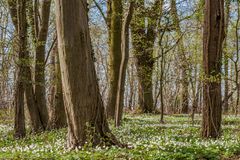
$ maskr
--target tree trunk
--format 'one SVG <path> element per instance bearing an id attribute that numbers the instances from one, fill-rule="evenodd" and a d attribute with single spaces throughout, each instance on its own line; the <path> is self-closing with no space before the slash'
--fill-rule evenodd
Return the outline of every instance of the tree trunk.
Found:
<path id="1" fill-rule="evenodd" d="M 112 0 L 111 5 L 111 17 L 109 37 L 110 37 L 110 48 L 109 63 L 110 85 L 108 97 L 107 112 L 108 118 L 109 118 L 113 119 L 115 115 L 117 96 L 118 85 L 119 75 L 121 60 L 122 50 L 121 45 L 122 25 L 122 9 L 123 11 L 122 5 L 122 1 L 116 0 Z"/>
<path id="2" fill-rule="evenodd" d="M 201 86 L 200 85 L 197 80 L 198 69 L 197 64 L 192 71 L 194 73 L 191 73 L 195 76 L 193 76 L 194 78 L 191 77 L 190 79 L 190 83 L 192 88 L 192 96 L 193 94 L 192 103 L 192 111 L 191 113 L 192 125 L 194 125 L 194 121 L 195 113 L 198 107 L 199 95 Z"/>
<path id="3" fill-rule="evenodd" d="M 48 31 L 49 19 L 50 12 L 51 0 L 45 0 L 41 2 L 41 6 L 40 17 L 41 19 L 39 31 L 36 35 L 36 42 L 37 42 L 35 50 L 36 54 L 35 71 L 35 93 L 36 101 L 40 116 L 43 126 L 45 129 L 47 127 L 48 119 L 48 112 L 46 104 L 46 97 L 45 78 L 45 52 L 47 36 Z M 35 10 L 36 13 L 39 10 Z M 36 22 L 39 19 L 35 19 Z"/>
<path id="4" fill-rule="evenodd" d="M 136 11 L 133 16 L 133 20 L 131 24 L 132 38 L 134 56 L 136 57 L 137 61 L 136 65 L 138 74 L 139 86 L 139 104 L 141 108 L 143 113 L 152 113 L 154 108 L 153 103 L 153 98 L 152 87 L 153 89 L 152 80 L 152 76 L 154 64 L 153 53 L 153 48 L 156 37 L 156 33 L 155 35 L 154 30 L 156 27 L 156 22 L 158 18 L 159 14 L 160 13 L 154 14 L 152 14 L 153 12 L 149 15 L 144 6 L 144 0 L 140 0 L 136 2 Z M 159 2 L 161 1 L 156 1 L 153 6 L 151 10 L 155 10 L 159 9 Z M 146 20 L 148 20 L 147 23 L 146 25 Z"/>
<path id="5" fill-rule="evenodd" d="M 129 87 L 129 91 L 128 106 L 129 110 L 131 110 L 136 106 L 133 106 L 134 94 L 134 76 L 133 78 L 134 74 L 133 76 L 134 63 L 131 62 L 129 65 L 130 67 L 127 68 L 128 75 Z"/>
<path id="6" fill-rule="evenodd" d="M 54 47 L 52 52 L 52 56 L 53 60 L 52 59 L 53 71 L 53 82 L 52 93 L 50 113 L 48 128 L 49 129 L 57 129 L 62 128 L 67 126 L 67 124 L 65 112 L 63 97 L 62 88 L 61 76 L 59 58 L 57 44 L 57 42 Z"/>
<path id="7" fill-rule="evenodd" d="M 224 38 L 224 0 L 205 0 L 205 13 L 204 30 L 203 41 L 204 65 L 204 69 L 205 77 L 203 87 L 204 85 L 204 95 L 203 93 L 204 98 L 203 115 L 202 132 L 202 136 L 206 138 L 217 138 L 220 136 L 221 132 L 222 109 L 221 102 L 221 66 L 222 50 L 222 46 Z"/>
<path id="8" fill-rule="evenodd" d="M 14 4 L 16 4 L 17 12 L 17 29 L 16 27 L 18 42 L 17 40 L 18 46 L 18 57 L 19 59 L 18 64 L 16 85 L 15 98 L 15 110 L 14 137 L 18 139 L 18 138 L 22 138 L 25 137 L 26 133 L 25 126 L 24 104 L 24 80 L 25 82 L 23 71 L 24 73 L 25 59 L 25 53 L 27 50 L 27 28 L 26 9 L 26 1 L 24 0 L 19 0 Z"/>
<path id="9" fill-rule="evenodd" d="M 120 145 L 110 130 L 104 113 L 104 108 L 97 82 L 97 78 L 94 66 L 93 55 L 91 45 L 90 35 L 88 25 L 88 15 L 87 0 L 73 0 L 69 1 L 65 0 L 55 0 L 56 4 L 56 11 L 58 42 L 58 48 L 60 59 L 60 65 L 62 77 L 64 100 L 68 125 L 68 133 L 67 144 L 69 148 L 76 148 L 85 145 L 87 141 L 91 142 L 88 144 L 96 145 L 106 143 L 106 145 Z"/>
<path id="10" fill-rule="evenodd" d="M 228 81 L 229 73 L 228 74 L 229 70 L 229 66 L 228 68 L 229 63 L 229 59 L 227 49 L 227 42 L 225 37 L 224 46 L 224 67 L 225 75 L 224 84 L 225 88 L 224 93 L 224 104 L 223 108 L 225 113 L 228 113 L 229 107 L 228 92 L 229 94 L 229 85 Z M 230 0 L 226 0 L 225 3 L 226 7 L 226 10 L 225 15 L 226 13 L 225 27 L 226 37 L 228 34 L 228 28 L 230 16 L 230 4 L 231 4 Z"/>
<path id="11" fill-rule="evenodd" d="M 122 40 L 122 52 L 121 63 L 120 67 L 118 84 L 117 93 L 116 105 L 115 110 L 116 108 L 115 115 L 115 126 L 119 126 L 122 118 L 124 103 L 124 99 L 125 83 L 126 71 L 128 63 L 129 55 L 129 27 L 132 17 L 133 12 L 133 8 L 134 2 L 130 2 L 129 9 L 123 24 Z"/>
<path id="12" fill-rule="evenodd" d="M 24 53 L 24 60 L 25 62 L 23 67 L 23 71 L 21 71 L 21 76 L 25 77 L 24 78 L 24 87 L 25 97 L 27 105 L 28 110 L 30 115 L 30 120 L 32 131 L 33 132 L 41 132 L 43 128 L 38 112 L 38 110 L 35 103 L 34 90 L 33 92 L 32 76 L 29 62 L 30 60 L 29 53 L 26 48 L 26 50 Z M 17 10 L 17 1 L 11 0 L 9 0 L 8 3 L 10 10 L 10 14 L 12 18 L 15 29 L 18 30 L 18 23 L 17 19 L 18 15 Z M 28 1 L 26 1 L 26 8 L 28 5 Z M 27 42 L 27 39 L 26 40 Z"/>
<path id="13" fill-rule="evenodd" d="M 240 14 L 239 1 L 237 1 L 237 18 L 236 22 L 235 29 L 236 43 L 235 41 L 236 47 L 236 60 L 234 60 L 234 68 L 235 78 L 235 82 L 237 89 L 236 105 L 235 106 L 235 114 L 237 117 L 238 113 L 238 109 L 240 100 L 240 93 L 239 78 L 239 71 L 238 66 L 240 57 L 239 56 L 239 37 L 238 30 L 240 19 Z"/>
<path id="14" fill-rule="evenodd" d="M 15 100 L 14 104 L 15 108 L 15 112 L 14 129 L 14 137 L 18 139 L 21 138 L 25 137 L 26 133 L 25 127 L 25 123 L 24 106 L 24 89 L 23 78 L 21 74 L 23 70 L 20 65 L 18 70 L 16 82 L 15 95 Z"/>
<path id="15" fill-rule="evenodd" d="M 39 113 L 35 100 L 34 89 L 32 78 L 32 72 L 30 66 L 32 64 L 27 64 L 24 72 L 25 76 L 24 76 L 27 82 L 26 81 L 25 92 L 25 97 L 29 113 L 30 117 L 31 127 L 33 133 L 38 133 L 43 131 L 44 129 Z M 29 62 L 30 59 L 29 52 L 27 52 L 26 54 L 26 58 Z"/>
<path id="16" fill-rule="evenodd" d="M 179 42 L 179 49 L 180 55 L 179 55 L 181 63 L 180 65 L 181 71 L 182 80 L 181 81 L 181 101 L 182 99 L 181 108 L 181 113 L 186 114 L 189 112 L 189 103 L 188 99 L 189 97 L 188 88 L 189 84 L 188 81 L 187 68 L 188 68 L 186 56 L 183 39 L 181 38 Z M 173 22 L 176 28 L 177 35 L 178 37 L 182 37 L 182 33 L 180 25 L 180 21 L 177 12 L 176 0 L 171 0 L 171 12 L 173 19 L 174 22 Z"/>
<path id="17" fill-rule="evenodd" d="M 160 92 L 159 90 L 160 98 L 160 104 L 161 102 L 160 108 L 161 106 L 160 110 L 161 112 L 160 119 L 160 123 L 164 123 L 164 107 L 165 109 L 164 102 L 164 97 L 163 93 L 164 95 L 163 91 L 164 93 L 164 87 L 163 89 L 164 85 L 163 83 L 164 77 L 164 70 L 165 66 L 164 68 L 165 63 L 164 65 L 165 61 L 165 54 L 162 49 L 161 54 L 161 60 L 160 64 L 161 62 L 161 68 L 160 66 L 161 71 L 160 76 Z"/>

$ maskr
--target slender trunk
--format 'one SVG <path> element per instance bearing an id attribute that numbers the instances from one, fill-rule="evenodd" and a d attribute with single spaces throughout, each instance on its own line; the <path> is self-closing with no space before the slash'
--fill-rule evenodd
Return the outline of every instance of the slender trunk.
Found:
<path id="1" fill-rule="evenodd" d="M 199 96 L 199 107 L 197 109 L 199 110 L 197 110 L 199 114 L 204 113 L 202 112 L 203 104 L 203 87 L 201 87 L 199 93 L 200 91 Z M 200 82 L 202 86 L 203 86 L 201 82 Z"/>
<path id="2" fill-rule="evenodd" d="M 109 34 L 110 38 L 110 48 L 109 63 L 110 85 L 108 97 L 107 110 L 107 116 L 112 119 L 114 118 L 116 109 L 117 96 L 118 84 L 119 76 L 121 61 L 122 57 L 121 56 L 122 50 L 121 45 L 122 25 L 122 9 L 123 11 L 122 5 L 122 1 L 116 0 L 112 0 L 111 3 L 111 11 L 110 30 Z"/>
<path id="3" fill-rule="evenodd" d="M 50 123 L 52 115 L 54 112 L 54 102 L 56 90 L 56 85 L 55 85 L 57 80 L 56 73 L 56 66 L 55 68 L 56 63 L 55 59 L 57 52 L 56 54 L 57 50 L 57 44 L 55 43 L 53 48 L 51 52 L 50 59 L 50 72 L 49 81 L 50 85 L 49 90 L 50 94 L 49 99 L 49 123 Z M 48 123 L 48 127 L 49 129 L 49 125 Z"/>
<path id="4" fill-rule="evenodd" d="M 54 49 L 53 47 L 52 54 L 53 74 L 53 78 L 52 97 L 52 101 L 51 105 L 50 114 L 49 120 L 48 129 L 57 129 L 62 128 L 67 126 L 67 124 L 65 112 L 63 97 L 62 88 L 61 76 L 59 59 L 58 52 L 57 44 L 56 42 Z"/>
<path id="5" fill-rule="evenodd" d="M 182 86 L 181 97 L 182 102 L 181 105 L 181 113 L 186 114 L 188 113 L 189 107 L 188 96 L 189 98 L 188 87 L 188 81 L 187 68 L 188 68 L 186 56 L 183 39 L 181 37 L 181 40 L 179 42 L 180 62 L 181 60 L 181 74 L 182 78 L 181 85 Z M 183 33 L 182 33 L 180 25 L 180 21 L 177 13 L 178 11 L 177 12 L 176 0 L 171 0 L 171 13 L 173 18 L 174 24 L 176 28 L 177 36 L 180 37 L 182 36 Z"/>
<path id="6" fill-rule="evenodd" d="M 236 44 L 236 61 L 234 62 L 235 70 L 235 81 L 237 89 L 237 96 L 235 110 L 235 114 L 237 117 L 238 111 L 238 109 L 240 97 L 240 93 L 239 78 L 239 71 L 238 67 L 239 61 L 239 39 L 238 28 L 240 20 L 240 14 L 239 1 L 237 1 L 237 9 L 238 7 L 237 12 L 238 10 L 237 15 L 237 20 L 235 28 Z"/>
<path id="7" fill-rule="evenodd" d="M 223 108 L 225 113 L 228 113 L 229 107 L 228 95 L 229 93 L 229 85 L 228 81 L 229 73 L 228 74 L 229 70 L 229 61 L 227 49 L 227 41 L 225 36 L 224 47 L 224 67 L 225 75 L 224 84 L 225 88 L 224 93 L 224 104 Z M 231 4 L 230 0 L 226 0 L 225 2 L 226 6 L 226 12 L 225 29 L 226 37 L 228 34 L 228 28 L 230 16 L 230 4 Z"/>
<path id="8" fill-rule="evenodd" d="M 158 103 L 158 101 L 160 94 L 160 89 L 158 89 L 159 87 L 159 76 L 160 78 L 159 74 L 160 76 L 159 72 L 160 62 L 158 59 L 155 63 L 156 63 L 155 70 L 156 70 L 155 77 L 156 80 L 154 82 L 154 111 L 156 112 L 157 107 Z"/>
<path id="9" fill-rule="evenodd" d="M 115 110 L 116 108 L 115 115 L 115 126 L 119 126 L 120 125 L 123 113 L 124 101 L 125 82 L 126 72 L 127 67 L 128 63 L 129 55 L 129 27 L 132 17 L 133 11 L 133 7 L 134 3 L 132 2 L 131 1 L 128 10 L 128 12 L 125 19 L 123 24 L 122 39 L 122 52 L 121 63 L 120 67 L 118 85 L 116 101 L 116 105 Z"/>
<path id="10" fill-rule="evenodd" d="M 129 88 L 129 93 L 128 106 L 129 110 L 132 110 L 133 106 L 133 102 L 134 88 L 133 76 L 132 72 L 133 68 L 133 64 L 132 62 L 130 66 L 127 70 L 128 74 Z"/>
<path id="11" fill-rule="evenodd" d="M 233 107 L 231 109 L 231 113 L 234 113 L 234 99 L 232 95 L 230 98 L 230 105 Z M 234 77 L 234 70 L 235 72 L 234 67 L 234 63 L 231 63 L 231 67 L 230 72 L 231 70 L 230 75 L 231 73 L 230 77 Z M 231 86 L 230 90 L 233 90 L 235 83 L 234 81 L 230 81 L 230 86 Z"/>
<path id="12" fill-rule="evenodd" d="M 161 109 L 160 123 L 164 123 L 164 118 L 163 120 L 164 116 L 164 104 L 163 89 L 163 82 L 164 76 L 163 78 L 164 74 L 164 66 L 165 56 L 163 50 L 162 51 L 161 62 L 161 66 L 160 81 L 160 95 Z"/>
<path id="13" fill-rule="evenodd" d="M 50 12 L 51 0 L 45 0 L 41 2 L 41 7 L 40 16 L 41 20 L 39 29 L 38 33 L 36 36 L 36 42 L 37 42 L 35 50 L 36 54 L 35 71 L 35 93 L 36 101 L 40 116 L 43 126 L 45 129 L 47 127 L 48 119 L 48 112 L 46 102 L 46 97 L 45 78 L 45 52 L 47 37 L 49 21 Z M 35 19 L 36 22 L 39 19 Z"/>
<path id="14" fill-rule="evenodd" d="M 198 82 L 197 79 L 197 70 L 198 68 L 197 65 L 193 71 L 194 71 L 194 78 L 191 78 L 190 81 L 192 88 L 193 99 L 192 106 L 191 119 L 192 117 L 192 125 L 194 125 L 194 119 L 195 113 L 198 107 L 199 92 L 200 84 L 196 83 Z"/>

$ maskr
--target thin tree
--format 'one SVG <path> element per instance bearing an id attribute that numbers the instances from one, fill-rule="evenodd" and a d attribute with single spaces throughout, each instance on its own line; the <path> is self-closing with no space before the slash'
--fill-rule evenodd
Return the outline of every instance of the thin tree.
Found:
<path id="1" fill-rule="evenodd" d="M 237 107 L 239 107 L 240 99 L 240 94 L 239 77 L 240 77 L 239 74 L 240 70 L 238 69 L 239 65 L 240 56 L 239 55 L 239 33 L 238 29 L 239 31 L 240 15 L 240 3 L 238 0 L 237 3 L 237 18 L 235 28 L 234 26 L 235 31 L 235 35 L 236 39 L 235 38 L 236 50 L 236 58 L 237 59 L 233 60 L 234 64 L 235 82 L 237 89 L 237 93 L 235 109 L 235 115 L 237 116 L 239 108 Z"/>
<path id="2" fill-rule="evenodd" d="M 32 37 L 35 51 L 35 69 L 34 80 L 35 84 L 33 93 L 35 98 L 35 104 L 38 108 L 38 113 L 41 121 L 42 129 L 46 129 L 48 122 L 49 117 L 48 114 L 46 99 L 46 94 L 45 73 L 45 53 L 49 24 L 50 10 L 51 4 L 51 0 L 45 0 L 40 2 L 36 1 L 28 1 L 28 12 L 29 24 L 31 28 Z"/>
<path id="3" fill-rule="evenodd" d="M 57 129 L 62 128 L 67 126 L 67 124 L 64 106 L 63 97 L 62 87 L 61 76 L 60 67 L 58 50 L 57 43 L 55 43 L 53 48 L 51 57 L 52 73 L 52 78 L 51 96 L 49 112 L 49 116 L 48 129 Z"/>
<path id="4" fill-rule="evenodd" d="M 231 1 L 229 0 L 225 0 L 226 11 L 225 12 L 225 27 L 226 37 L 224 41 L 224 50 L 223 54 L 224 58 L 224 69 L 225 73 L 224 86 L 225 86 L 224 93 L 224 104 L 223 108 L 225 113 L 227 113 L 229 109 L 229 99 L 228 101 L 229 97 L 228 98 L 229 90 L 229 84 L 228 79 L 229 75 L 228 71 L 229 73 L 229 60 L 227 48 L 227 40 L 228 30 L 230 15 L 230 7 Z"/>
<path id="5" fill-rule="evenodd" d="M 108 118 L 112 118 L 113 119 L 115 115 L 117 96 L 118 84 L 119 74 L 122 56 L 121 38 L 122 32 L 122 13 L 123 15 L 122 1 L 120 0 L 111 0 L 111 4 L 110 2 L 107 4 L 111 5 L 107 7 L 112 11 L 108 14 L 109 20 L 109 46 L 110 50 L 109 59 L 109 70 L 110 86 L 108 94 L 107 111 Z"/>
<path id="6" fill-rule="evenodd" d="M 179 42 L 178 51 L 180 52 L 179 55 L 181 63 L 180 65 L 181 71 L 181 80 L 181 101 L 182 101 L 181 106 L 181 113 L 186 114 L 188 113 L 189 107 L 189 94 L 188 90 L 189 86 L 188 77 L 187 73 L 188 69 L 187 59 L 184 44 L 183 38 L 181 38 Z M 180 25 L 180 20 L 179 20 L 177 7 L 176 0 L 171 0 L 171 12 L 173 19 L 173 21 L 177 35 L 178 37 L 182 37 L 182 33 L 183 35 Z"/>
<path id="7" fill-rule="evenodd" d="M 134 7 L 134 3 L 132 0 L 129 5 L 128 11 L 125 18 L 123 22 L 122 41 L 122 53 L 120 69 L 119 74 L 118 85 L 116 102 L 115 113 L 115 126 L 119 126 L 122 118 L 124 102 L 125 81 L 126 79 L 126 71 L 128 63 L 129 55 L 129 28 L 133 13 Z"/>

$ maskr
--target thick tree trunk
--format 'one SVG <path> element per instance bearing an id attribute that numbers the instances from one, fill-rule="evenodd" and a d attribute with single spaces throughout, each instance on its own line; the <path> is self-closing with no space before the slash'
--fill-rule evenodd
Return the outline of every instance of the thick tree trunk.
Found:
<path id="1" fill-rule="evenodd" d="M 181 106 L 181 113 L 186 114 L 189 112 L 189 103 L 188 99 L 189 97 L 188 88 L 189 84 L 188 81 L 187 68 L 188 68 L 186 56 L 183 39 L 181 38 L 179 42 L 179 50 L 180 54 L 179 55 L 181 63 L 180 65 L 181 69 L 181 74 L 182 78 L 181 85 L 181 101 L 182 99 Z M 177 12 L 176 0 L 171 0 L 171 12 L 173 19 L 175 27 L 177 34 L 178 37 L 181 37 L 183 33 L 182 33 L 180 25 L 180 21 Z"/>
<path id="2" fill-rule="evenodd" d="M 151 70 L 146 70 L 144 66 L 140 67 L 137 67 L 138 71 L 139 84 L 138 88 L 139 87 L 139 106 L 140 106 L 143 113 L 153 113 L 153 104 L 152 81 L 151 76 L 152 78 L 152 67 L 148 68 Z M 146 76 L 146 77 L 144 76 L 145 74 Z M 150 66 L 149 64 L 148 66 Z M 149 75 L 146 75 L 147 74 Z"/>
<path id="3" fill-rule="evenodd" d="M 221 66 L 222 50 L 222 46 L 224 38 L 224 0 L 205 0 L 205 16 L 204 27 L 203 44 L 204 60 L 204 67 L 205 77 L 203 86 L 204 86 L 203 96 L 204 96 L 203 116 L 202 131 L 202 136 L 208 138 L 218 138 L 221 133 L 222 107 L 221 102 Z"/>
<path id="4" fill-rule="evenodd" d="M 50 115 L 49 120 L 48 129 L 57 129 L 62 128 L 67 126 L 66 116 L 65 111 L 63 97 L 62 87 L 61 76 L 59 58 L 57 44 L 56 42 L 54 49 L 53 47 L 52 55 L 53 61 L 52 59 L 53 71 L 53 77 L 52 82 L 53 80 L 52 94 L 50 110 Z"/>
<path id="5" fill-rule="evenodd" d="M 32 80 L 32 75 L 29 63 L 25 63 L 30 61 L 29 53 L 26 48 L 26 50 L 24 53 L 24 60 L 25 62 L 23 67 L 23 71 L 20 72 L 22 77 L 24 77 L 24 87 L 25 97 L 28 109 L 30 116 L 30 121 L 32 129 L 32 132 L 38 132 L 42 131 L 43 127 L 39 116 L 37 107 L 35 103 L 35 99 L 34 94 Z M 18 1 L 10 0 L 8 2 L 8 4 L 10 9 L 10 13 L 13 21 L 13 23 L 17 31 L 18 27 L 17 14 L 17 6 L 16 2 Z M 26 7 L 28 6 L 29 2 L 30 1 L 26 1 Z M 26 40 L 27 42 L 27 39 Z"/>
<path id="6" fill-rule="evenodd" d="M 45 129 L 47 127 L 48 119 L 48 112 L 46 102 L 46 97 L 45 78 L 45 52 L 48 29 L 49 19 L 50 12 L 51 0 L 44 0 L 41 4 L 40 18 L 41 18 L 40 26 L 39 31 L 36 35 L 36 40 L 37 42 L 35 50 L 36 50 L 35 75 L 35 93 L 36 101 L 40 116 L 43 126 Z"/>
<path id="7" fill-rule="evenodd" d="M 140 107 L 144 113 L 152 113 L 154 108 L 153 103 L 153 98 L 152 87 L 153 89 L 152 80 L 152 76 L 154 63 L 153 54 L 153 48 L 156 36 L 157 35 L 153 32 L 156 26 L 156 20 L 158 19 L 159 13 L 153 15 L 151 11 L 151 15 L 148 15 L 144 6 L 144 0 L 140 0 L 136 2 L 136 12 L 134 13 L 133 20 L 131 25 L 133 49 L 134 49 L 134 56 L 135 56 L 137 60 L 137 64 L 136 65 L 138 74 L 139 84 L 139 103 Z M 153 6 L 151 10 L 158 10 L 160 6 L 159 3 L 161 1 L 156 1 Z M 147 27 L 146 26 L 146 19 L 148 20 Z"/>
<path id="8" fill-rule="evenodd" d="M 108 118 L 114 118 L 115 114 L 116 107 L 117 97 L 118 84 L 120 67 L 122 56 L 121 40 L 122 32 L 122 10 L 123 10 L 122 6 L 122 2 L 118 0 L 112 0 L 111 5 L 111 11 L 110 30 L 109 34 L 110 40 L 110 48 L 109 63 L 110 85 L 108 97 L 107 112 Z"/>
<path id="9" fill-rule="evenodd" d="M 17 34 L 18 42 L 17 40 L 18 48 L 18 56 L 19 60 L 18 63 L 17 78 L 15 96 L 15 110 L 14 137 L 17 138 L 21 138 L 25 137 L 26 133 L 25 126 L 24 104 L 24 80 L 25 82 L 23 71 L 24 73 L 25 59 L 25 53 L 27 50 L 27 28 L 26 9 L 26 1 L 24 0 L 19 0 L 14 4 L 16 4 L 17 12 Z"/>
<path id="10" fill-rule="evenodd" d="M 70 0 L 72 1 L 64 0 L 55 0 L 56 4 L 56 12 L 58 40 L 58 47 L 60 59 L 60 64 L 62 76 L 62 80 L 65 106 L 68 125 L 68 141 L 67 143 L 69 148 L 74 148 L 85 145 L 87 141 L 94 145 L 105 143 L 108 145 L 119 145 L 118 141 L 114 137 L 109 128 L 104 112 L 104 108 L 98 86 L 97 79 L 92 54 L 90 35 L 88 25 L 88 15 L 87 0 Z"/>
<path id="11" fill-rule="evenodd" d="M 14 129 L 14 137 L 18 139 L 21 138 L 25 137 L 26 133 L 25 127 L 25 123 L 24 106 L 24 87 L 22 75 L 21 75 L 23 70 L 20 65 L 20 69 L 17 72 L 16 86 L 15 91 L 15 100 L 14 104 L 15 108 L 15 112 Z"/>
<path id="12" fill-rule="evenodd" d="M 25 97 L 29 113 L 30 117 L 30 120 L 33 134 L 34 133 L 38 133 L 44 130 L 37 106 L 35 100 L 34 89 L 32 81 L 32 72 L 30 67 L 30 63 L 29 65 L 28 63 L 25 69 L 25 73 L 24 71 L 25 76 L 24 76 L 27 82 L 26 81 L 25 92 Z M 27 52 L 26 59 L 29 60 L 30 58 L 29 56 L 29 52 Z"/>

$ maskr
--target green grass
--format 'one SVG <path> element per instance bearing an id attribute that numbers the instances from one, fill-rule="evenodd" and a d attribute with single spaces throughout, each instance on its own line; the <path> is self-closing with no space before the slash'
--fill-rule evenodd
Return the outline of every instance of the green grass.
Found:
<path id="1" fill-rule="evenodd" d="M 126 115 L 123 122 L 123 125 L 117 129 L 112 127 L 113 132 L 121 141 L 129 144 L 133 149 L 117 148 L 118 147 L 91 148 L 85 147 L 80 150 L 69 151 L 65 147 L 66 128 L 56 131 L 46 132 L 39 135 L 28 135 L 24 140 L 14 140 L 12 137 L 12 125 L 4 124 L 0 126 L 0 159 L 65 159 L 103 159 L 101 160 L 113 159 L 126 160 L 124 159 L 149 160 L 192 160 L 199 159 L 216 160 L 226 158 L 240 153 L 240 118 L 233 116 L 225 116 L 223 122 L 223 136 L 217 140 L 211 140 L 201 139 L 200 134 L 200 123 L 201 117 L 197 116 L 196 119 L 196 125 L 192 126 L 190 118 L 186 115 L 166 116 L 165 119 L 165 124 L 159 124 L 159 115 Z"/>

